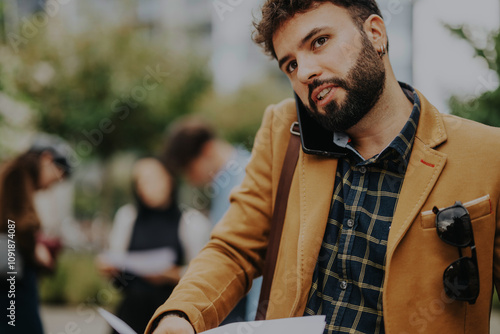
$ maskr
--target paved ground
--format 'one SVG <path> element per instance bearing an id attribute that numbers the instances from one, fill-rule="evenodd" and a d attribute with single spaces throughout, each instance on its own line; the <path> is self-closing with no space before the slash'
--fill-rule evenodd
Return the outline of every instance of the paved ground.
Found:
<path id="1" fill-rule="evenodd" d="M 104 319 L 93 309 L 84 306 L 70 307 L 46 306 L 46 305 L 41 308 L 42 319 L 46 334 L 109 334 L 111 331 Z"/>
<path id="2" fill-rule="evenodd" d="M 109 334 L 110 330 L 106 323 L 97 312 L 82 305 L 79 307 L 65 307 L 43 306 L 41 310 L 43 320 L 46 334 L 71 334 L 75 333 L 86 334 Z M 491 318 L 490 334 L 500 334 L 500 310 L 493 310 Z"/>
<path id="3" fill-rule="evenodd" d="M 490 328 L 490 334 L 500 334 L 500 310 L 493 310 L 491 317 Z"/>

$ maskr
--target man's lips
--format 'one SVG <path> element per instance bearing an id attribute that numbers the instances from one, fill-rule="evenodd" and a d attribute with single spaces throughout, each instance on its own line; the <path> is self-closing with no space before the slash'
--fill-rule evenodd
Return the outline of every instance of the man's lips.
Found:
<path id="1" fill-rule="evenodd" d="M 314 103 L 319 107 L 321 107 L 329 103 L 333 98 L 338 87 L 338 86 L 331 84 L 324 84 L 314 89 L 311 95 L 311 97 Z"/>

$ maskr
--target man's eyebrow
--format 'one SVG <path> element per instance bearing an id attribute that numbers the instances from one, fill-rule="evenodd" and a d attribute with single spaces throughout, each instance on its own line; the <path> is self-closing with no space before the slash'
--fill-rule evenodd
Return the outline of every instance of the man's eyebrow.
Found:
<path id="1" fill-rule="evenodd" d="M 322 27 L 318 27 L 313 29 L 300 41 L 299 45 L 299 49 L 303 47 L 309 40 L 317 34 L 324 30 L 325 30 L 329 27 L 326 26 Z M 279 68 L 281 68 L 285 62 L 286 63 L 290 58 L 290 55 L 286 55 L 278 61 Z"/>
<path id="2" fill-rule="evenodd" d="M 317 34 L 324 30 L 325 30 L 329 27 L 323 26 L 325 27 L 320 27 L 312 29 L 301 41 L 299 45 L 299 48 L 301 48 L 313 37 Z"/>
<path id="3" fill-rule="evenodd" d="M 285 56 L 281 59 L 278 62 L 279 68 L 281 69 L 284 63 L 285 63 L 291 58 L 289 57 L 291 56 L 287 55 Z"/>

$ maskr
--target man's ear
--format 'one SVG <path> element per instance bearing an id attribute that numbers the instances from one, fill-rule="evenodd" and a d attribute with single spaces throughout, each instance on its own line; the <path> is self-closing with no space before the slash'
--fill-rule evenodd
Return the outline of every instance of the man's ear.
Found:
<path id="1" fill-rule="evenodd" d="M 371 14 L 365 21 L 363 25 L 364 30 L 368 38 L 373 45 L 377 51 L 382 45 L 387 46 L 387 36 L 385 23 L 381 17 L 375 14 Z"/>

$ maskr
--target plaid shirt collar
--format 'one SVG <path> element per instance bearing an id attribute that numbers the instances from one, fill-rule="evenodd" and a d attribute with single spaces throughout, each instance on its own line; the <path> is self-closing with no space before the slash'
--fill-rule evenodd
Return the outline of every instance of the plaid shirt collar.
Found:
<path id="1" fill-rule="evenodd" d="M 357 163 L 367 164 L 372 163 L 376 163 L 383 160 L 399 160 L 404 166 L 408 165 L 413 142 L 418 124 L 420 113 L 420 100 L 414 88 L 407 84 L 400 82 L 400 85 L 407 98 L 413 103 L 413 108 L 410 117 L 402 130 L 382 152 L 369 159 L 365 160 L 351 144 L 351 141 L 349 137 L 346 133 L 339 132 L 335 132 L 333 136 L 333 140 L 335 144 L 341 147 L 346 148 L 350 151 L 350 158 L 354 160 Z"/>

